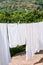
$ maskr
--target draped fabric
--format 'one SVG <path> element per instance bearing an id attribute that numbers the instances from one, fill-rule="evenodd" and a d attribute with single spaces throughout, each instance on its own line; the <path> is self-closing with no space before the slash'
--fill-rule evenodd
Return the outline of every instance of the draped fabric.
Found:
<path id="1" fill-rule="evenodd" d="M 32 52 L 35 53 L 35 52 L 39 51 L 39 42 L 38 37 L 39 25 L 38 23 L 33 23 L 32 26 L 32 30 L 31 41 Z"/>
<path id="2" fill-rule="evenodd" d="M 20 42 L 18 45 L 22 45 L 26 44 L 26 24 L 18 24 L 18 34 Z"/>
<path id="3" fill-rule="evenodd" d="M 11 60 L 9 49 L 9 45 L 7 35 L 7 24 L 1 24 L 0 22 L 0 65 L 8 65 L 8 64 Z"/>
<path id="4" fill-rule="evenodd" d="M 43 22 L 40 22 L 39 25 L 39 49 L 42 50 L 43 50 Z"/>
<path id="5" fill-rule="evenodd" d="M 26 25 L 27 37 L 26 50 L 26 60 L 27 60 L 34 56 L 35 53 L 41 51 L 39 50 L 43 50 L 43 22 L 38 22 L 40 23 L 34 23 L 28 24 Z"/>
<path id="6" fill-rule="evenodd" d="M 26 38 L 25 40 L 26 31 L 26 27 L 25 24 L 8 24 L 8 29 L 9 39 L 10 47 L 13 48 L 11 47 L 16 47 L 18 45 L 24 45 L 25 43 Z"/>
<path id="7" fill-rule="evenodd" d="M 31 45 L 31 41 L 32 29 L 32 25 L 30 24 L 26 24 L 26 33 L 27 31 L 26 35 L 27 33 L 26 38 L 26 61 L 29 57 L 29 60 L 32 56 L 32 50 Z"/>
<path id="8" fill-rule="evenodd" d="M 27 39 L 26 48 L 26 59 L 31 59 L 29 58 L 33 57 L 35 52 L 39 51 L 39 43 L 38 36 L 38 32 L 39 28 L 38 30 L 39 26 L 38 25 L 40 24 L 37 23 L 30 23 L 32 24 L 27 24 L 26 26 L 27 36 L 26 41 Z"/>
<path id="9" fill-rule="evenodd" d="M 43 50 L 43 22 L 39 22 L 37 23 L 22 24 L 15 24 L 17 23 L 13 24 L 5 24 L 1 23 L 3 24 L 0 23 L 0 57 L 1 61 L 0 59 L 0 65 L 8 65 L 9 61 L 11 61 L 10 53 L 9 48 L 9 47 L 13 48 L 11 47 L 16 47 L 18 45 L 22 45 L 26 44 L 26 60 L 27 60 L 34 56 L 35 53 L 41 51 L 39 50 Z"/>
<path id="10" fill-rule="evenodd" d="M 18 24 L 8 24 L 8 29 L 9 39 L 10 47 L 16 47 L 20 41 L 19 37 L 18 36 Z"/>
<path id="11" fill-rule="evenodd" d="M 18 45 L 22 45 L 26 44 L 26 58 L 27 60 L 34 56 L 35 53 L 41 51 L 39 50 L 43 50 L 43 22 L 37 22 L 39 23 L 35 23 L 23 24 L 8 24 L 8 29 L 9 39 L 10 47 L 16 47 Z"/>

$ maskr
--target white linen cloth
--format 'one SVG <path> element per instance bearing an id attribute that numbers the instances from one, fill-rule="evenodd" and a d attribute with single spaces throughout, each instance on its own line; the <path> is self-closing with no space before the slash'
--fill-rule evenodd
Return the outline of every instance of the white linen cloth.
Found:
<path id="1" fill-rule="evenodd" d="M 39 50 L 43 50 L 43 22 L 37 22 L 39 23 L 35 23 L 23 24 L 8 24 L 8 28 L 9 38 L 10 47 L 16 47 L 17 45 L 21 45 L 26 44 L 26 60 L 27 60 L 34 56 L 35 53 L 41 51 Z"/>
<path id="2" fill-rule="evenodd" d="M 8 29 L 9 39 L 10 47 L 13 48 L 11 47 L 16 47 L 18 45 L 24 45 L 25 43 L 26 38 L 25 40 L 26 34 L 26 30 L 25 26 L 26 28 L 25 24 L 18 24 L 14 23 L 16 24 L 8 24 Z"/>
<path id="3" fill-rule="evenodd" d="M 18 31 L 19 33 L 18 28 L 18 24 L 14 23 L 16 24 L 8 24 L 8 29 L 9 39 L 10 47 L 13 48 L 11 47 L 16 47 L 20 41 L 19 37 L 18 36 Z"/>
<path id="4" fill-rule="evenodd" d="M 32 38 L 31 45 L 33 54 L 34 53 L 38 51 L 39 51 L 39 23 L 32 23 Z"/>
<path id="5" fill-rule="evenodd" d="M 29 23 L 31 24 L 27 24 L 26 27 L 27 35 L 27 37 L 26 41 L 27 39 L 26 48 L 26 60 L 27 60 L 34 56 L 34 52 L 35 54 L 38 50 L 39 52 L 39 45 L 38 32 L 39 24 L 37 23 Z"/>
<path id="6" fill-rule="evenodd" d="M 35 53 L 41 51 L 39 50 L 43 50 L 43 22 L 38 22 L 40 23 L 31 23 L 26 25 L 27 37 L 26 41 L 27 39 L 26 48 L 26 60 L 27 60 L 33 57 Z"/>
<path id="7" fill-rule="evenodd" d="M 26 60 L 30 59 L 32 56 L 32 52 L 31 45 L 31 41 L 32 29 L 32 25 L 30 24 L 26 24 L 26 33 L 27 31 L 26 40 Z"/>
<path id="8" fill-rule="evenodd" d="M 8 65 L 8 63 L 9 63 L 11 59 L 9 49 L 9 45 L 7 35 L 7 24 L 1 24 L 0 22 L 0 65 Z"/>
<path id="9" fill-rule="evenodd" d="M 18 24 L 18 34 L 20 42 L 18 45 L 22 45 L 26 44 L 26 24 Z"/>
<path id="10" fill-rule="evenodd" d="M 39 49 L 42 50 L 43 50 L 43 22 L 39 22 Z"/>

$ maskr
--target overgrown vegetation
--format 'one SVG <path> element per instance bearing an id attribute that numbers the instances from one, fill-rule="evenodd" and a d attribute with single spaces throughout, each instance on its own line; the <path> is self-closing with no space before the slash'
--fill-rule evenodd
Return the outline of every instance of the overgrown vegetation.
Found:
<path id="1" fill-rule="evenodd" d="M 16 11 L 25 11 L 25 9 L 30 10 L 34 9 L 38 10 L 36 9 L 41 10 L 43 10 L 43 0 L 0 0 L 0 11 L 2 11 L 3 9 L 3 11 L 7 9 L 7 10 Z"/>
<path id="2" fill-rule="evenodd" d="M 0 12 L 0 23 L 19 23 L 17 22 L 21 23 L 25 23 L 38 22 L 43 21 L 43 11 L 39 11 L 35 10 L 27 11 L 27 10 L 24 12 L 12 12 L 8 11 Z"/>
<path id="3" fill-rule="evenodd" d="M 14 48 L 10 48 L 11 57 L 17 54 L 17 53 L 24 52 L 26 49 L 26 45 L 21 45 L 23 46 L 18 46 Z"/>

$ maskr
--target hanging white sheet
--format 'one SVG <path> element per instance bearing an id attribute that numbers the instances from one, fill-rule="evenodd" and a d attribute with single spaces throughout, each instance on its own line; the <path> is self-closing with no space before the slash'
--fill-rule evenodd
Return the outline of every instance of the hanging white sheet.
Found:
<path id="1" fill-rule="evenodd" d="M 32 24 L 26 24 L 26 33 L 27 31 L 26 35 L 27 33 L 26 38 L 26 60 L 30 59 L 33 55 L 32 54 L 32 50 L 31 43 L 32 31 Z"/>
<path id="2" fill-rule="evenodd" d="M 39 49 L 42 50 L 43 50 L 43 22 L 39 22 Z"/>
<path id="3" fill-rule="evenodd" d="M 26 33 L 26 29 L 25 26 L 26 28 L 25 24 L 8 24 L 8 28 L 9 38 L 10 47 L 16 47 L 18 45 L 24 45 L 26 40 L 25 38 L 27 37 L 25 37 Z"/>
<path id="4" fill-rule="evenodd" d="M 26 44 L 26 58 L 27 60 L 34 56 L 35 53 L 41 51 L 39 50 L 43 50 L 43 22 L 37 22 L 39 23 L 35 23 L 23 24 L 8 24 L 8 28 L 9 38 L 10 47 L 16 47 L 17 45 L 21 45 Z"/>
<path id="5" fill-rule="evenodd" d="M 0 22 L 0 65 L 8 65 L 8 63 L 9 63 L 11 59 L 10 55 L 9 46 L 7 35 L 7 24 L 1 24 Z"/>
<path id="6" fill-rule="evenodd" d="M 39 33 L 38 35 L 39 29 L 39 23 L 32 23 L 32 35 L 31 39 L 32 37 L 31 41 L 31 45 L 33 54 L 37 52 L 38 50 L 39 52 L 39 36 L 38 38 Z"/>
<path id="7" fill-rule="evenodd" d="M 16 24 L 8 24 L 8 29 L 9 39 L 10 47 L 16 47 L 20 41 L 18 35 L 18 31 L 19 33 L 18 28 L 18 24 L 14 23 Z"/>
<path id="8" fill-rule="evenodd" d="M 31 23 L 26 25 L 27 36 L 26 41 L 27 39 L 26 48 L 26 58 L 27 60 L 34 56 L 35 53 L 41 51 L 39 50 L 43 50 L 43 22 L 38 22 L 40 23 Z"/>
<path id="9" fill-rule="evenodd" d="M 18 34 L 20 41 L 21 42 L 17 45 L 24 45 L 26 42 L 26 24 L 18 24 Z"/>

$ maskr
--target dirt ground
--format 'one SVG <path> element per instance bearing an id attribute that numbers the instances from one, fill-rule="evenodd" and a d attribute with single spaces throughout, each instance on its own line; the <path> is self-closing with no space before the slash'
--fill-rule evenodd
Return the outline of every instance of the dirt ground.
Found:
<path id="1" fill-rule="evenodd" d="M 26 54 L 24 53 L 20 53 L 13 57 L 12 58 L 11 63 L 8 64 L 11 65 L 43 65 L 43 52 L 42 51 L 40 52 L 35 54 L 34 57 L 33 56 L 30 60 L 26 61 Z"/>

